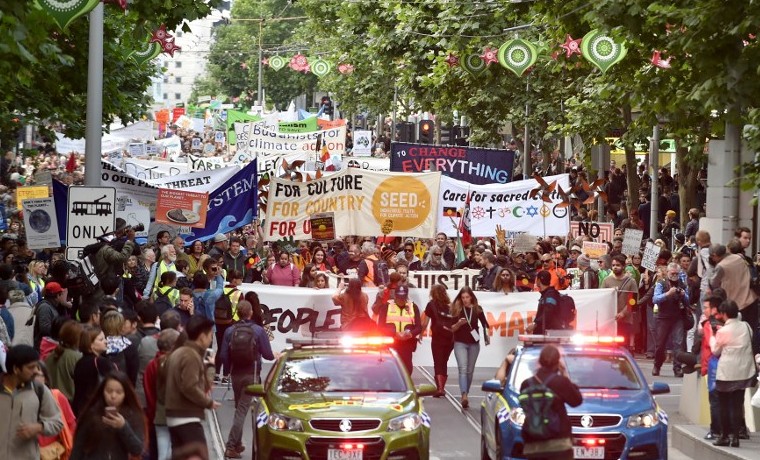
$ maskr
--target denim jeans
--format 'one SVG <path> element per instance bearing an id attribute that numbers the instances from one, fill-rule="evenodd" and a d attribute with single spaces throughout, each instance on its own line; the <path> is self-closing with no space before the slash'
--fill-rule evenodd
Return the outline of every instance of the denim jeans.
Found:
<path id="1" fill-rule="evenodd" d="M 249 385 L 255 383 L 260 383 L 260 379 L 258 379 L 252 374 L 244 374 L 242 375 L 232 374 L 232 381 L 233 389 L 236 405 L 232 426 L 230 430 L 226 446 L 228 448 L 238 448 L 242 446 L 242 436 L 246 418 L 249 413 L 251 413 L 252 423 L 256 423 L 253 419 L 254 413 L 250 411 L 252 396 L 244 392 L 245 388 Z"/>
<path id="2" fill-rule="evenodd" d="M 656 347 L 654 368 L 660 369 L 665 360 L 666 350 L 666 346 L 669 338 L 672 338 L 673 348 L 674 351 L 684 351 L 684 332 L 683 321 L 681 317 L 663 318 L 658 316 L 656 320 Z M 673 370 L 681 370 L 681 364 L 674 352 L 673 361 Z"/>
<path id="3" fill-rule="evenodd" d="M 459 379 L 459 384 L 461 393 L 468 393 L 472 382 L 474 370 L 480 348 L 480 343 L 474 343 L 472 344 L 460 342 L 454 342 L 454 353 L 458 365 Z"/>
<path id="4" fill-rule="evenodd" d="M 654 355 L 655 351 L 656 341 L 656 316 L 654 315 L 653 306 L 649 305 L 646 310 L 647 330 L 647 344 L 646 353 Z"/>
<path id="5" fill-rule="evenodd" d="M 169 428 L 165 425 L 159 425 L 155 426 L 155 430 L 157 442 L 157 450 L 158 460 L 171 460 L 172 456 L 172 448 L 170 435 Z"/>
<path id="6" fill-rule="evenodd" d="M 713 390 L 713 391 L 708 392 L 710 412 L 710 431 L 716 435 L 720 435 L 721 431 L 720 408 L 719 396 L 717 391 Z"/>

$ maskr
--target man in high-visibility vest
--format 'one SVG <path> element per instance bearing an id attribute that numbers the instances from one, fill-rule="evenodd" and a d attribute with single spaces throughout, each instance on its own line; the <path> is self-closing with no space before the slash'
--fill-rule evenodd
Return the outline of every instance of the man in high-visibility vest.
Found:
<path id="1" fill-rule="evenodd" d="M 394 342 L 393 347 L 399 355 L 410 376 L 413 370 L 412 355 L 416 349 L 417 338 L 422 331 L 420 313 L 418 306 L 408 298 L 409 288 L 405 285 L 399 285 L 395 290 L 395 298 L 389 299 L 388 303 L 379 312 L 378 324 L 382 328 L 387 328 L 388 332 L 393 334 Z"/>

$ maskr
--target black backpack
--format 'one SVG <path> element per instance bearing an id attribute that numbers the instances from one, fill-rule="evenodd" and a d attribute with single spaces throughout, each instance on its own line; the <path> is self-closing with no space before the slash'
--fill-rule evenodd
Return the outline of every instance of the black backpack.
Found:
<path id="1" fill-rule="evenodd" d="M 250 371 L 255 362 L 256 338 L 252 325 L 248 323 L 240 323 L 233 326 L 229 349 L 231 363 L 233 370 L 244 369 Z"/>
<path id="2" fill-rule="evenodd" d="M 168 295 L 176 288 L 171 288 L 162 293 L 160 290 L 156 289 L 156 296 L 154 301 L 154 305 L 158 313 L 159 317 L 165 312 L 171 309 L 175 306 Z"/>
<path id="3" fill-rule="evenodd" d="M 559 438 L 561 434 L 561 426 L 560 415 L 552 407 L 556 395 L 547 385 L 557 374 L 552 374 L 543 383 L 537 375 L 530 378 L 528 386 L 520 392 L 518 399 L 525 416 L 522 428 L 522 435 L 524 440 L 529 442 L 550 440 Z"/>
<path id="4" fill-rule="evenodd" d="M 217 324 L 223 325 L 232 324 L 234 315 L 230 296 L 237 290 L 233 289 L 226 293 L 225 293 L 216 300 L 214 310 L 214 319 Z"/>
<path id="5" fill-rule="evenodd" d="M 558 314 L 560 319 L 562 323 L 562 329 L 573 329 L 572 322 L 575 321 L 577 313 L 575 304 L 573 299 L 570 295 L 561 294 L 559 297 L 558 310 Z"/>

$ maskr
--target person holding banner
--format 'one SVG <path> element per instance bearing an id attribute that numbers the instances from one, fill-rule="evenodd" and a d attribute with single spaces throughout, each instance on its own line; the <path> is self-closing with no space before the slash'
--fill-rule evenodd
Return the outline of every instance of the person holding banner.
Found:
<path id="1" fill-rule="evenodd" d="M 458 365 L 459 379 L 459 384 L 461 395 L 461 405 L 463 409 L 469 408 L 468 394 L 472 382 L 475 365 L 480 349 L 480 334 L 478 322 L 483 326 L 484 341 L 486 346 L 490 344 L 489 326 L 483 310 L 478 303 L 474 293 L 469 286 L 465 286 L 459 292 L 454 300 L 451 311 L 454 322 L 451 328 L 454 336 L 454 353 Z"/>

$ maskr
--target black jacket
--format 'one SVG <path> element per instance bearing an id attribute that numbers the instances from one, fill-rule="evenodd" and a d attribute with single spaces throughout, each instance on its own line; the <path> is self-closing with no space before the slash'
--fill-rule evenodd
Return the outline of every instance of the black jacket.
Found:
<path id="1" fill-rule="evenodd" d="M 557 396 L 554 400 L 552 406 L 552 410 L 559 414 L 560 420 L 560 435 L 558 439 L 572 436 L 572 426 L 566 410 L 565 404 L 575 407 L 579 406 L 582 402 L 582 396 L 578 387 L 570 380 L 566 377 L 551 370 L 540 367 L 536 374 L 541 381 L 545 382 L 550 375 L 555 374 L 551 381 L 547 385 Z M 520 392 L 532 384 L 532 378 L 522 382 Z M 523 432 L 523 437 L 526 443 L 531 441 Z"/>
<path id="2" fill-rule="evenodd" d="M 554 287 L 550 286 L 540 294 L 537 311 L 534 321 L 535 326 L 533 334 L 544 334 L 546 330 L 550 330 L 563 329 L 563 325 L 559 314 L 557 314 L 560 294 Z"/>

